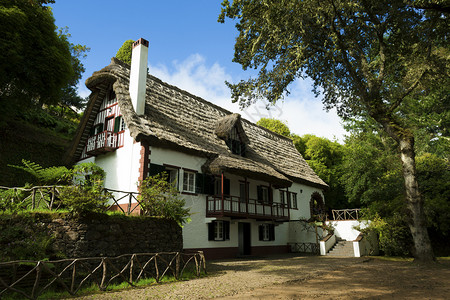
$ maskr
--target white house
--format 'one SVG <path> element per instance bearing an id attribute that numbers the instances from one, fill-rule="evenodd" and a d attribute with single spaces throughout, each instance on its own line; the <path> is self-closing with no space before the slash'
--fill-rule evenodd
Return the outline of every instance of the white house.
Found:
<path id="1" fill-rule="evenodd" d="M 288 252 L 290 243 L 316 243 L 315 232 L 307 232 L 297 220 L 310 218 L 312 209 L 311 203 L 323 203 L 322 191 L 328 187 L 312 170 L 295 148 L 291 140 L 252 123 L 222 108 L 147 74 L 148 41 L 140 39 L 134 43 L 131 67 L 113 57 L 110 65 L 95 73 L 85 83 L 92 92 L 85 114 L 68 155 L 71 162 L 82 162 L 93 161 L 107 172 L 105 184 L 107 188 L 125 191 L 137 191 L 137 182 L 147 176 L 167 171 L 191 209 L 192 221 L 183 227 L 183 239 L 184 249 L 203 250 L 208 258 L 229 257 L 250 254 L 255 255 Z"/>

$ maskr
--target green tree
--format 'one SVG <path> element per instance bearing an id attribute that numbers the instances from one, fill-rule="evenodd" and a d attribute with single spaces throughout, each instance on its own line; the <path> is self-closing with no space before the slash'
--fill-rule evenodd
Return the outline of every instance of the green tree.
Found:
<path id="1" fill-rule="evenodd" d="M 286 123 L 276 119 L 272 118 L 261 118 L 260 120 L 255 123 L 260 126 L 261 126 L 281 135 L 288 137 L 291 137 L 291 133 L 289 128 Z"/>
<path id="2" fill-rule="evenodd" d="M 396 150 L 396 143 L 373 123 L 355 121 L 347 124 L 346 128 L 350 133 L 345 142 L 341 181 L 345 188 L 346 195 L 351 203 L 359 203 L 358 206 L 369 209 L 367 217 L 373 219 L 380 218 L 379 223 L 375 223 L 373 228 L 380 236 L 380 247 L 387 255 L 409 255 L 415 251 L 409 247 L 413 244 L 408 227 L 401 163 L 398 159 L 398 154 Z M 448 200 L 450 196 L 450 166 L 447 158 L 440 157 L 436 154 L 426 153 L 418 147 L 416 159 L 418 182 L 424 201 L 424 211 L 426 218 L 426 224 L 434 250 L 441 255 L 448 255 L 449 247 L 441 241 L 447 240 L 450 233 L 450 210 Z"/>
<path id="3" fill-rule="evenodd" d="M 312 135 L 305 135 L 301 137 L 296 136 L 294 139 L 294 143 L 299 151 L 317 175 L 327 183 L 330 188 L 324 192 L 325 202 L 328 209 L 339 209 L 355 207 L 359 207 L 357 203 L 350 203 L 347 198 L 345 193 L 345 189 L 340 179 L 342 175 L 342 160 L 344 155 L 343 146 L 335 141 L 331 141 L 328 139 L 319 137 Z"/>
<path id="4" fill-rule="evenodd" d="M 277 133 L 292 139 L 295 146 L 318 176 L 326 182 L 330 186 L 329 190 L 324 192 L 326 206 L 331 209 L 349 208 L 348 201 L 345 195 L 344 186 L 340 183 L 341 171 L 341 167 L 343 155 L 343 146 L 335 141 L 333 142 L 325 138 L 317 137 L 313 135 L 305 135 L 301 137 L 295 134 L 291 134 L 289 127 L 283 122 L 277 119 L 261 118 L 256 124 L 271 130 Z"/>
<path id="5" fill-rule="evenodd" d="M 60 191 L 61 202 L 65 208 L 67 208 L 72 215 L 77 216 L 81 216 L 91 212 L 98 213 L 106 212 L 111 197 L 111 193 L 104 191 L 104 182 L 106 175 L 105 171 L 94 163 L 90 162 L 91 163 L 83 163 L 75 165 L 71 172 L 72 181 L 71 185 L 63 187 Z"/>
<path id="6" fill-rule="evenodd" d="M 419 192 L 415 162 L 414 137 L 400 108 L 432 86 L 443 85 L 443 78 L 449 76 L 448 38 L 449 30 L 448 14 L 435 11 L 415 9 L 403 0 L 385 1 L 372 0 L 364 1 L 342 1 L 336 0 L 318 1 L 270 0 L 266 1 L 236 0 L 231 3 L 223 0 L 219 21 L 224 22 L 226 17 L 238 20 L 236 26 L 240 35 L 236 38 L 234 61 L 240 63 L 244 69 L 251 68 L 258 69 L 258 76 L 235 84 L 227 83 L 231 89 L 233 100 L 245 106 L 259 98 L 264 98 L 273 103 L 289 92 L 288 87 L 296 78 L 307 76 L 312 78 L 316 94 L 322 93 L 325 109 L 336 107 L 339 114 L 345 118 L 364 115 L 372 117 L 397 144 L 401 160 L 409 219 L 409 227 L 414 240 L 415 258 L 421 261 L 430 261 L 434 258 L 425 224 L 423 209 L 423 200 Z"/>
<path id="7" fill-rule="evenodd" d="M 74 75 L 74 71 L 71 59 L 70 44 L 65 35 L 58 34 L 50 8 L 44 5 L 54 1 L 39 1 L 33 0 L 27 1 L 3 0 L 0 5 L 0 112 L 2 116 L 2 121 L 5 121 L 7 116 L 14 115 L 20 108 L 25 107 L 33 102 L 52 104 L 57 103 L 62 93 L 61 89 L 68 84 Z"/>
<path id="8" fill-rule="evenodd" d="M 130 65 L 131 65 L 132 47 L 132 46 L 134 42 L 133 40 L 126 40 L 117 52 L 115 57 L 126 63 Z"/>

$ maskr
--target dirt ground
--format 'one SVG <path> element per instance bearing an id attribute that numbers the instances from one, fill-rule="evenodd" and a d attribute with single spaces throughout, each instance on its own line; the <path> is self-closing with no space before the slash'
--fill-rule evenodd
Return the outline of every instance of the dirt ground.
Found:
<path id="1" fill-rule="evenodd" d="M 450 260 L 443 260 L 431 266 L 419 266 L 406 260 L 396 261 L 388 261 L 377 258 L 346 258 L 285 255 L 264 258 L 238 259 L 231 261 L 210 261 L 207 266 L 209 276 L 188 281 L 157 285 L 146 287 L 86 296 L 77 299 L 206 299 L 212 298 L 223 299 L 384 299 L 450 299 Z"/>

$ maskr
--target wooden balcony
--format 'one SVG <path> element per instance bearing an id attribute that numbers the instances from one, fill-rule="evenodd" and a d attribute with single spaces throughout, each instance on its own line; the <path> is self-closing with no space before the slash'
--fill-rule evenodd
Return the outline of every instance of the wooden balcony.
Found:
<path id="1" fill-rule="evenodd" d="M 116 133 L 109 131 L 104 131 L 88 138 L 86 149 L 86 153 L 93 156 L 109 152 L 114 151 L 118 148 L 118 137 Z"/>
<path id="2" fill-rule="evenodd" d="M 221 217 L 244 218 L 248 218 L 260 220 L 277 220 L 282 221 L 289 220 L 289 210 L 288 206 L 280 203 L 263 203 L 255 199 L 250 199 L 246 200 L 236 196 L 225 196 L 218 195 L 214 196 L 207 196 L 206 199 L 207 203 L 206 210 L 206 217 Z"/>

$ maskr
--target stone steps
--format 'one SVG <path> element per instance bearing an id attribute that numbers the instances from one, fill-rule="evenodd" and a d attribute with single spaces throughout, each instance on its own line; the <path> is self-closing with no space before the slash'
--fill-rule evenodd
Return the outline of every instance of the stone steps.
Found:
<path id="1" fill-rule="evenodd" d="M 353 241 L 351 241 L 339 240 L 330 250 L 327 254 L 329 256 L 334 256 L 349 257 L 353 257 L 354 255 L 353 245 Z"/>

